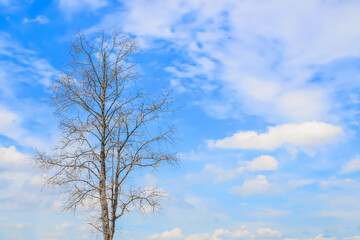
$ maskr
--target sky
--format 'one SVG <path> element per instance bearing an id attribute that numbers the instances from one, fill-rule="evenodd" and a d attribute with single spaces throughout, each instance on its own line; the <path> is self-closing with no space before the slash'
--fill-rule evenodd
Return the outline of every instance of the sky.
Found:
<path id="1" fill-rule="evenodd" d="M 76 214 L 61 212 L 62 202 L 53 190 L 43 186 L 43 175 L 32 168 L 31 159 L 35 149 L 48 150 L 60 139 L 61 135 L 51 108 L 45 100 L 49 95 L 48 85 L 66 68 L 70 40 L 78 30 L 91 34 L 101 30 L 110 31 L 116 27 L 132 35 L 138 41 L 141 51 L 136 58 L 143 88 L 151 93 L 163 88 L 170 89 L 178 100 L 179 109 L 173 119 L 181 135 L 175 149 L 181 156 L 178 167 L 164 167 L 157 172 L 140 172 L 132 177 L 139 185 L 159 187 L 168 194 L 159 212 L 146 214 L 134 211 L 119 221 L 120 228 L 117 239 L 154 240 L 227 240 L 232 239 L 271 240 L 360 240 L 360 124 L 360 1 L 356 0 L 252 0 L 137 0 L 127 1 L 105 0 L 0 0 L 0 240 L 100 239 L 86 224 L 87 209 L 79 209 Z"/>

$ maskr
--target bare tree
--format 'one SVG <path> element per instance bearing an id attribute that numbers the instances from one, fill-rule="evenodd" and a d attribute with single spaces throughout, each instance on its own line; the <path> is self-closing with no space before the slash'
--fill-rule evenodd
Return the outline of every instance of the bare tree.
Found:
<path id="1" fill-rule="evenodd" d="M 135 207 L 157 209 L 160 199 L 164 194 L 160 189 L 137 187 L 130 183 L 130 178 L 134 171 L 145 168 L 156 168 L 163 163 L 173 164 L 177 159 L 177 155 L 171 151 L 168 143 L 173 143 L 174 130 L 171 124 L 166 124 L 165 118 L 171 111 L 172 100 L 167 93 L 163 93 L 155 98 L 140 92 L 134 83 L 137 78 L 132 61 L 132 57 L 137 51 L 136 43 L 131 37 L 115 30 L 112 34 L 101 33 L 89 41 L 83 33 L 78 33 L 71 45 L 69 71 L 61 75 L 51 86 L 52 96 L 50 100 L 54 107 L 55 114 L 59 117 L 63 138 L 55 148 L 45 153 L 38 151 L 35 158 L 37 166 L 47 174 L 47 184 L 58 186 L 65 199 L 64 210 L 75 210 L 82 206 L 100 208 L 98 218 L 90 224 L 103 234 L 104 240 L 113 240 L 117 227 L 117 220 Z"/>

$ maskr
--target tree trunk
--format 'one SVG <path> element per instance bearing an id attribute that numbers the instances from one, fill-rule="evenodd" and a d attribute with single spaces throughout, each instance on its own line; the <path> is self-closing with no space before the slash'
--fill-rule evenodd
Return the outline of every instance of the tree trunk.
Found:
<path id="1" fill-rule="evenodd" d="M 101 214 L 101 218 L 103 231 L 104 240 L 112 240 L 110 237 L 109 221 L 108 206 L 106 196 L 106 176 L 105 155 L 105 150 L 103 145 L 102 143 L 101 150 L 101 172 L 99 186 L 100 190 L 99 195 L 100 193 Z"/>
<path id="2" fill-rule="evenodd" d="M 101 148 L 100 152 L 101 168 L 100 179 L 99 183 L 100 187 L 100 195 L 101 213 L 101 217 L 103 232 L 104 240 L 112 240 L 111 238 L 109 222 L 110 222 L 109 216 L 107 196 L 106 195 L 107 191 L 106 180 L 106 156 L 105 152 L 106 138 L 106 127 L 105 112 L 106 96 L 106 92 L 105 79 L 103 75 L 102 84 L 101 107 L 101 120 L 102 124 L 101 135 Z"/>

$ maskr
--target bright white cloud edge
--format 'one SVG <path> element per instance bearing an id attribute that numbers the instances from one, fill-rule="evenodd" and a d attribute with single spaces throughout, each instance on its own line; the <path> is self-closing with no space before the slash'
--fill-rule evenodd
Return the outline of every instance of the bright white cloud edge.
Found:
<path id="1" fill-rule="evenodd" d="M 211 147 L 230 149 L 261 149 L 272 150 L 280 147 L 286 144 L 292 145 L 296 147 L 300 147 L 319 146 L 336 141 L 343 133 L 342 127 L 332 125 L 324 122 L 312 121 L 298 124 L 283 124 L 272 127 L 268 127 L 268 132 L 260 134 L 254 131 L 239 132 L 230 137 L 218 140 L 210 140 L 207 144 Z"/>

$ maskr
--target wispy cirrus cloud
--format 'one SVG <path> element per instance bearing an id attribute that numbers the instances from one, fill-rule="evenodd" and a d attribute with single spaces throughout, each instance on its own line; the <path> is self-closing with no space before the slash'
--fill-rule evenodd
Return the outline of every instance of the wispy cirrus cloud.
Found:
<path id="1" fill-rule="evenodd" d="M 96 11 L 96 10 L 105 6 L 108 4 L 108 0 L 58 0 L 58 5 L 60 9 L 65 15 L 69 17 L 72 14 L 76 12 L 89 11 Z"/>
<path id="2" fill-rule="evenodd" d="M 50 22 L 50 21 L 46 16 L 42 15 L 38 15 L 37 17 L 33 19 L 25 18 L 24 18 L 22 22 L 25 23 L 31 23 L 36 22 L 42 24 L 46 24 Z"/>
<path id="3" fill-rule="evenodd" d="M 279 164 L 277 160 L 273 157 L 268 155 L 262 155 L 255 158 L 251 161 L 240 162 L 238 167 L 227 169 L 225 169 L 218 165 L 214 164 L 206 164 L 203 169 L 202 173 L 196 173 L 188 174 L 184 177 L 188 180 L 195 183 L 208 181 L 209 179 L 213 181 L 213 183 L 219 183 L 236 179 L 246 174 L 246 173 L 259 172 L 274 171 L 278 169 Z"/>
<path id="4" fill-rule="evenodd" d="M 348 27 L 360 20 L 358 13 L 360 6 L 357 2 L 325 2 L 320 0 L 309 2 L 290 1 L 286 3 L 279 1 L 266 2 L 260 1 L 214 1 L 210 3 L 206 1 L 173 1 L 169 2 L 136 0 L 128 3 L 119 11 L 106 15 L 96 28 L 110 28 L 123 22 L 125 30 L 135 34 L 145 46 L 156 46 L 160 40 L 168 42 L 170 47 L 177 49 L 185 61 L 180 64 L 175 61 L 166 68 L 172 75 L 172 85 L 183 92 L 197 90 L 203 91 L 205 97 L 199 102 L 211 116 L 219 118 L 236 118 L 244 114 L 251 114 L 260 116 L 273 123 L 296 122 L 318 120 L 341 119 L 332 113 L 342 107 L 343 102 L 337 102 L 337 93 L 345 89 L 349 92 L 349 86 L 359 86 L 358 70 L 353 69 L 350 78 L 340 74 L 336 78 L 323 76 L 324 71 L 330 73 L 337 68 L 327 69 L 323 67 L 349 57 L 360 58 L 360 48 L 357 43 L 360 39 L 360 30 Z M 347 84 L 340 83 L 347 80 Z M 212 104 L 208 103 L 212 98 Z"/>
<path id="5" fill-rule="evenodd" d="M 46 95 L 46 89 L 52 80 L 58 76 L 59 72 L 45 59 L 38 57 L 36 53 L 23 47 L 13 40 L 10 35 L 4 32 L 0 32 L 0 120 L 0 138 L 1 135 L 14 141 L 20 146 L 43 147 L 47 145 L 48 140 L 42 139 L 42 136 L 49 134 L 54 137 L 55 132 L 51 133 L 46 131 L 33 131 L 40 128 L 49 130 L 55 123 L 49 111 L 49 107 L 42 102 L 35 101 L 38 96 L 31 95 L 31 91 L 42 91 L 42 95 Z"/>

